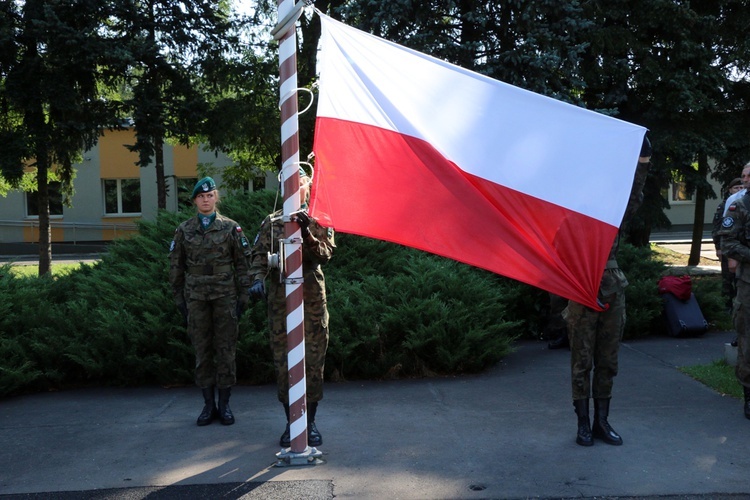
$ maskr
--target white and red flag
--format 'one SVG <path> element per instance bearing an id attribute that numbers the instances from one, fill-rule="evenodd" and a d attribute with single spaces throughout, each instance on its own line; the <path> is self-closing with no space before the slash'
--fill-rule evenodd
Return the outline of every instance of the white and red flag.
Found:
<path id="1" fill-rule="evenodd" d="M 316 166 L 310 207 L 311 215 L 338 231 L 389 241 L 444 256 L 524 282 L 597 309 L 596 295 L 605 264 L 628 201 L 645 128 L 517 88 L 357 30 L 321 14 L 322 34 L 319 58 L 320 88 L 314 143 Z"/>

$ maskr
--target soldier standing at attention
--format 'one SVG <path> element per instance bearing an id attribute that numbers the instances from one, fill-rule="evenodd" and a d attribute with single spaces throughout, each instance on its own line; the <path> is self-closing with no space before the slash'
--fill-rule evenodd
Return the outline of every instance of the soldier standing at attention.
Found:
<path id="1" fill-rule="evenodd" d="M 645 138 L 640 154 L 629 201 L 621 225 L 621 230 L 615 238 L 600 284 L 598 300 L 604 307 L 605 311 L 596 311 L 571 300 L 563 313 L 567 323 L 571 353 L 571 375 L 573 403 L 578 420 L 576 443 L 583 446 L 592 446 L 596 437 L 611 445 L 621 445 L 623 441 L 607 421 L 612 394 L 613 378 L 617 375 L 619 346 L 624 330 L 626 314 L 624 289 L 629 283 L 617 264 L 616 257 L 622 229 L 642 203 L 642 191 L 646 180 L 651 153 L 651 143 Z M 594 420 L 592 428 L 589 415 L 589 399 L 594 396 Z M 593 381 L 591 376 L 593 368 Z"/>
<path id="2" fill-rule="evenodd" d="M 721 264 L 722 284 L 722 295 L 726 298 L 728 311 L 732 310 L 736 287 L 735 281 L 736 281 L 734 270 L 730 270 L 727 257 L 722 254 L 721 247 L 721 238 L 719 234 L 721 230 L 727 201 L 729 197 L 737 193 L 743 189 L 743 183 L 741 178 L 735 178 L 728 185 L 726 196 L 719 204 L 712 221 L 712 239 L 714 243 L 717 257 L 719 258 Z"/>
<path id="3" fill-rule="evenodd" d="M 307 420 L 308 444 L 312 446 L 322 445 L 322 437 L 316 426 L 315 420 L 318 404 L 323 396 L 323 380 L 325 359 L 329 336 L 329 320 L 326 302 L 325 280 L 321 265 L 330 261 L 334 247 L 334 230 L 320 226 L 306 211 L 311 179 L 301 167 L 299 174 L 300 183 L 301 211 L 293 215 L 300 225 L 302 237 L 302 253 L 305 351 Z M 270 342 L 277 374 L 278 399 L 283 405 L 287 420 L 286 427 L 278 442 L 283 448 L 290 447 L 290 436 L 289 381 L 288 377 L 285 285 L 281 282 L 278 267 L 269 268 L 268 254 L 278 253 L 280 239 L 284 237 L 283 212 L 279 210 L 266 217 L 253 244 L 250 271 L 253 284 L 249 292 L 253 299 L 267 298 Z M 268 283 L 267 296 L 264 282 L 267 277 Z"/>
<path id="4" fill-rule="evenodd" d="M 219 214 L 216 207 L 220 197 L 212 178 L 206 177 L 197 182 L 192 193 L 192 199 L 198 210 L 197 216 L 185 221 L 176 229 L 170 251 L 170 281 L 175 301 L 187 324 L 187 332 L 195 351 L 195 382 L 203 392 L 204 406 L 197 420 L 197 426 L 209 425 L 216 417 L 224 425 L 232 425 L 235 420 L 229 405 L 231 388 L 236 382 L 236 348 L 239 318 L 248 301 L 249 278 L 247 260 L 250 254 L 249 242 L 236 222 Z M 215 392 L 218 387 L 218 409 Z"/>
<path id="5" fill-rule="evenodd" d="M 750 321 L 746 317 L 746 308 L 750 307 L 750 242 L 747 238 L 750 234 L 750 198 L 746 193 L 729 205 L 726 211 L 727 215 L 722 222 L 722 228 L 719 232 L 721 243 L 722 256 L 738 261 L 736 272 L 736 296 L 733 312 L 733 321 L 737 336 L 738 349 L 735 373 L 738 380 L 743 387 L 744 395 L 744 416 L 750 420 L 750 327 Z M 746 168 L 750 167 L 749 163 Z"/>

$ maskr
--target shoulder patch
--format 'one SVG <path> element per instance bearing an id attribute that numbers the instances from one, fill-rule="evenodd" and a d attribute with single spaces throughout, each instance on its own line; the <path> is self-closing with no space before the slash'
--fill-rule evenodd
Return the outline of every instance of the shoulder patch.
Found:
<path id="1" fill-rule="evenodd" d="M 733 227 L 734 223 L 734 219 L 731 217 L 725 217 L 722 221 L 722 227 L 726 229 Z"/>
<path id="2" fill-rule="evenodd" d="M 733 203 L 733 205 L 732 203 L 728 209 L 730 211 L 735 211 L 736 209 L 737 208 L 735 203 Z"/>

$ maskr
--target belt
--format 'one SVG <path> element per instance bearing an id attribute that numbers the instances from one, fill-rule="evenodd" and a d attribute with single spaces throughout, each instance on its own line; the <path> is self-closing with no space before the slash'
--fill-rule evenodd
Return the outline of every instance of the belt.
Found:
<path id="1" fill-rule="evenodd" d="M 203 265 L 201 266 L 189 266 L 187 270 L 188 274 L 199 275 L 210 275 L 222 273 L 227 273 L 232 271 L 232 265 L 222 265 L 218 266 L 208 265 Z"/>
<path id="2" fill-rule="evenodd" d="M 616 260 L 608 260 L 606 264 L 605 269 L 615 269 L 619 268 L 619 266 Z"/>

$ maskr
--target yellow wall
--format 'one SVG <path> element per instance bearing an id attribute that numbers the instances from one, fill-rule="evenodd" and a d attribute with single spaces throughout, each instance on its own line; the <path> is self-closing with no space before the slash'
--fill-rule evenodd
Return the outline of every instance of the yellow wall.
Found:
<path id="1" fill-rule="evenodd" d="M 178 177 L 195 177 L 198 160 L 198 148 L 194 146 L 192 147 L 178 145 L 173 148 L 174 166 L 174 174 Z"/>
<path id="2" fill-rule="evenodd" d="M 126 130 L 106 131 L 104 135 L 99 138 L 100 166 L 101 178 L 114 179 L 139 178 L 140 174 L 139 168 L 136 164 L 138 157 L 137 153 L 128 151 L 124 144 L 130 145 L 135 144 L 136 139 L 134 129 Z"/>
<path id="3" fill-rule="evenodd" d="M 39 229 L 38 224 L 32 227 L 24 226 L 23 231 L 23 242 L 33 242 L 35 243 L 39 241 Z M 64 230 L 61 228 L 51 228 L 51 242 L 65 242 L 64 234 Z"/>

